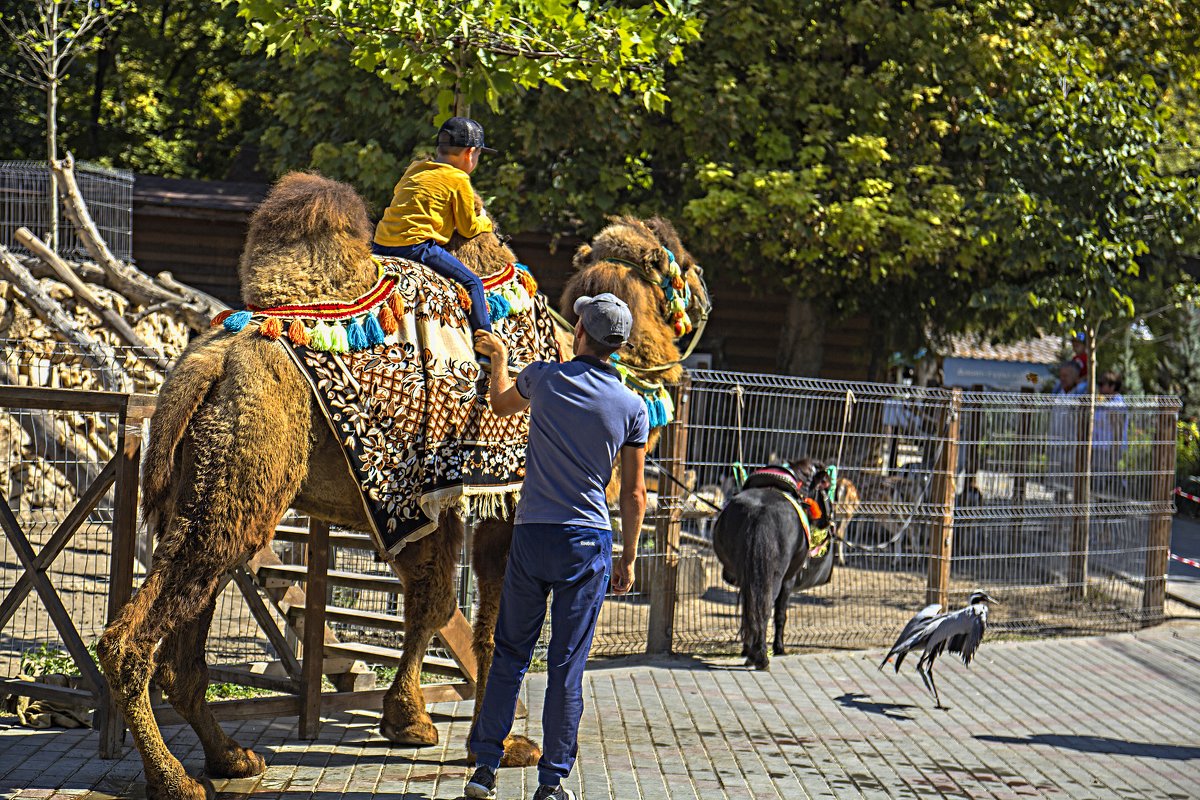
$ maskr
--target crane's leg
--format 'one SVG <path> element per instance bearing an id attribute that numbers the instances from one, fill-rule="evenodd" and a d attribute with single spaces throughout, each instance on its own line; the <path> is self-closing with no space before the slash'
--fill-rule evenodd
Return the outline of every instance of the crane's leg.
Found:
<path id="1" fill-rule="evenodd" d="M 933 669 L 934 667 L 934 663 L 931 659 L 926 669 L 929 680 L 929 685 L 935 697 L 935 708 L 942 709 L 946 708 L 940 703 L 940 698 L 936 686 Z"/>
<path id="2" fill-rule="evenodd" d="M 937 698 L 936 692 L 931 682 L 931 678 L 927 671 L 927 665 L 925 659 L 923 658 L 917 662 L 916 669 L 922 680 L 927 690 L 928 690 L 935 695 L 935 702 Z"/>

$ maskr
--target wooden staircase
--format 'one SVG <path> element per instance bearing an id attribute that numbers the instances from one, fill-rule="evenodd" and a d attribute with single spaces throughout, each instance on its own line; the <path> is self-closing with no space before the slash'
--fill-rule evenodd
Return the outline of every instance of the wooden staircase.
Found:
<path id="1" fill-rule="evenodd" d="M 329 569 L 330 547 L 376 553 L 369 535 L 347 532 L 330 532 L 326 524 L 313 520 L 308 527 L 280 525 L 274 540 L 303 546 L 307 564 L 285 564 L 272 548 L 264 549 L 236 571 L 233 576 L 252 613 L 280 658 L 274 675 L 227 667 L 212 669 L 214 679 L 300 694 L 301 737 L 316 738 L 321 713 L 347 708 L 377 706 L 383 690 L 375 688 L 375 674 L 366 664 L 397 665 L 403 650 L 377 644 L 341 641 L 329 624 L 347 624 L 382 633 L 380 638 L 393 638 L 405 628 L 401 615 L 325 604 L 329 586 L 400 595 L 404 584 L 396 576 Z M 436 634 L 450 658 L 426 655 L 422 665 L 423 674 L 457 679 L 447 683 L 433 683 L 421 686 L 426 703 L 469 699 L 474 696 L 477 665 L 471 646 L 473 630 L 459 608 L 449 622 Z M 338 692 L 321 694 L 321 675 L 329 676 Z M 318 665 L 308 655 L 317 648 L 323 652 Z M 295 642 L 303 643 L 303 660 L 296 653 Z M 281 629 L 271 608 L 286 622 Z"/>

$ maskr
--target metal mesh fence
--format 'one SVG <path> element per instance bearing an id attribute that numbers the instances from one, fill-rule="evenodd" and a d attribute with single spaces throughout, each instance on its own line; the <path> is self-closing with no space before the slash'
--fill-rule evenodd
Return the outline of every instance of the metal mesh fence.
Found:
<path id="1" fill-rule="evenodd" d="M 1170 520 L 1177 399 L 1146 397 L 1101 400 L 1096 409 L 1091 471 L 1086 463 L 1087 398 L 1041 395 L 963 393 L 958 407 L 947 390 L 699 371 L 693 375 L 687 461 L 677 472 L 708 498 L 730 494 L 735 461 L 749 468 L 805 456 L 839 465 L 839 526 L 849 542 L 829 584 L 792 596 L 785 638 L 789 646 L 838 647 L 888 644 L 909 616 L 924 605 L 931 567 L 931 540 L 945 518 L 954 523 L 948 587 L 950 603 L 961 603 L 970 591 L 981 587 L 1004 601 L 991 615 L 996 631 L 1031 634 L 1127 629 L 1151 621 L 1155 611 L 1144 609 L 1148 553 L 1166 546 L 1149 546 L 1151 526 Z M 676 652 L 737 651 L 740 610 L 737 590 L 723 581 L 702 504 L 685 503 L 673 641 Z M 645 639 L 645 602 L 610 598 L 611 618 L 598 629 L 596 652 L 636 652 Z M 955 457 L 956 493 L 945 492 L 952 437 Z"/>
<path id="2" fill-rule="evenodd" d="M 89 163 L 76 163 L 75 176 L 79 189 L 102 236 L 115 256 L 124 261 L 132 261 L 132 202 L 134 175 L 128 170 L 112 169 Z M 0 161 L 0 242 L 11 249 L 26 252 L 12 238 L 16 230 L 23 226 L 45 239 L 49 224 L 50 172 L 47 163 L 32 161 Z M 58 228 L 59 254 L 69 258 L 86 259 L 88 254 L 70 223 L 61 213 Z"/>

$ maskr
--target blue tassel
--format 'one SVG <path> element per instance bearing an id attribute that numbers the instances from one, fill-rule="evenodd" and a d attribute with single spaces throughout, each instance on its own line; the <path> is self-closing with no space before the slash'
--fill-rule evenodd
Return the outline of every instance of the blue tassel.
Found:
<path id="1" fill-rule="evenodd" d="M 386 335 L 378 321 L 377 316 L 373 313 L 367 315 L 363 324 L 364 333 L 370 347 L 385 343 Z"/>
<path id="2" fill-rule="evenodd" d="M 251 320 L 252 314 L 248 311 L 243 310 L 235 312 L 226 318 L 223 323 L 224 328 L 231 333 L 236 333 L 242 331 Z"/>
<path id="3" fill-rule="evenodd" d="M 367 349 L 369 346 L 368 338 L 362 326 L 357 320 L 353 320 L 347 326 L 347 336 L 349 347 L 351 351 L 359 351 Z"/>
<path id="4" fill-rule="evenodd" d="M 507 318 L 511 312 L 511 307 L 505 298 L 499 294 L 492 294 L 487 297 L 489 312 L 489 316 L 492 321 L 498 321 Z"/>

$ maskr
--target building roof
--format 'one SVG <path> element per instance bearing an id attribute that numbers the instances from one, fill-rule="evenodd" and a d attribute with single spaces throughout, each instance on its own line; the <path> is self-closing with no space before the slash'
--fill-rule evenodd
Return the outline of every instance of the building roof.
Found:
<path id="1" fill-rule="evenodd" d="M 950 357 L 1043 364 L 1056 364 L 1063 356 L 1065 342 L 1061 336 L 1048 335 L 1007 344 L 993 344 L 977 334 L 959 334 L 950 336 L 941 352 L 942 357 Z"/>
<path id="2" fill-rule="evenodd" d="M 143 213 L 151 209 L 170 209 L 189 212 L 193 215 L 202 215 L 206 213 L 248 215 L 261 203 L 270 188 L 269 184 L 166 178 L 139 174 L 135 176 L 133 199 L 135 206 Z"/>

